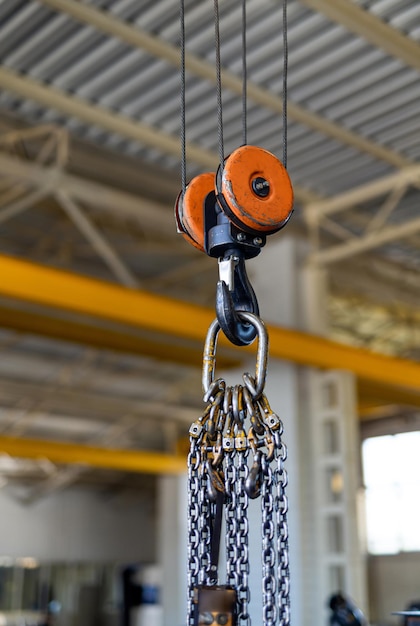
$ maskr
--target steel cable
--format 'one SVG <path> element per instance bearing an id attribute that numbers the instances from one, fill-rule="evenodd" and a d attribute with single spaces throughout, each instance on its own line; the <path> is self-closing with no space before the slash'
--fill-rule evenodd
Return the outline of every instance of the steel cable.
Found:
<path id="1" fill-rule="evenodd" d="M 220 46 L 219 12 L 218 0 L 214 0 L 214 18 L 215 40 L 216 70 L 216 86 L 217 108 L 218 132 L 218 142 L 220 166 L 222 170 L 224 166 L 224 150 L 223 127 L 222 95 L 221 65 Z"/>
<path id="2" fill-rule="evenodd" d="M 242 127 L 243 145 L 247 145 L 247 53 L 246 55 L 247 47 L 246 32 L 247 28 L 246 7 L 246 0 L 242 0 Z"/>
<path id="3" fill-rule="evenodd" d="M 180 105 L 181 125 L 180 132 L 181 154 L 181 178 L 182 198 L 184 197 L 187 185 L 186 146 L 186 82 L 185 59 L 185 7 L 184 0 L 180 0 Z"/>
<path id="4" fill-rule="evenodd" d="M 283 89 L 282 118 L 283 142 L 283 164 L 286 169 L 287 167 L 287 94 L 287 85 L 288 63 L 288 55 L 287 10 L 287 0 L 283 0 L 283 4 L 282 8 L 283 22 L 282 28 L 283 32 Z"/>

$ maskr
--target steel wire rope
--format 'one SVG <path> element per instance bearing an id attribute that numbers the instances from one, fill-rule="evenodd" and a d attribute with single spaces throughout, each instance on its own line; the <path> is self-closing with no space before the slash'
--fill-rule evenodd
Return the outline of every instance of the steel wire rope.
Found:
<path id="1" fill-rule="evenodd" d="M 215 40 L 216 74 L 216 87 L 217 109 L 218 140 L 218 146 L 220 166 L 222 171 L 224 165 L 224 149 L 223 126 L 222 93 L 221 65 L 220 44 L 220 28 L 219 7 L 218 0 L 214 0 L 214 22 Z"/>
<path id="2" fill-rule="evenodd" d="M 287 0 L 283 0 L 282 11 L 283 22 L 282 26 L 283 36 L 283 74 L 282 115 L 283 146 L 283 165 L 287 170 L 287 101 L 288 91 L 287 87 L 288 65 L 288 41 L 287 8 Z"/>
<path id="3" fill-rule="evenodd" d="M 187 183 L 186 144 L 186 81 L 185 58 L 185 0 L 180 0 L 180 105 L 181 125 L 180 132 L 181 154 L 181 175 L 182 197 L 185 193 Z M 216 87 L 219 161 L 223 168 L 224 162 L 223 115 L 221 70 L 219 12 L 218 0 L 214 0 L 215 51 L 216 57 Z M 288 71 L 288 49 L 287 0 L 282 0 L 283 63 L 282 98 L 283 165 L 287 170 L 287 150 L 288 136 L 287 107 L 288 89 L 287 85 Z M 247 54 L 246 27 L 247 23 L 246 14 L 246 0 L 242 0 L 242 133 L 243 145 L 247 144 L 248 127 L 247 122 Z"/>
<path id="4" fill-rule="evenodd" d="M 184 0 L 180 0 L 180 109 L 181 123 L 180 132 L 181 154 L 181 179 L 182 199 L 184 198 L 187 182 L 186 143 L 186 81 L 185 58 L 185 5 Z"/>
<path id="5" fill-rule="evenodd" d="M 246 32 L 247 28 L 246 5 L 246 0 L 242 0 L 242 131 L 243 145 L 247 145 L 247 73 L 247 45 Z"/>

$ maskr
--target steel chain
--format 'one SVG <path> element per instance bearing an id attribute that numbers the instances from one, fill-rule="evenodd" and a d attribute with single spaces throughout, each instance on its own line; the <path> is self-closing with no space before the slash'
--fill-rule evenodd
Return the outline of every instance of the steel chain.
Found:
<path id="1" fill-rule="evenodd" d="M 236 539 L 237 537 L 237 519 L 236 515 L 237 503 L 237 496 L 235 487 L 237 479 L 237 472 L 234 457 L 236 453 L 233 451 L 226 456 L 225 482 L 226 490 L 225 518 L 226 528 L 226 583 L 237 588 L 239 584 L 238 574 L 236 569 L 237 549 Z"/>
<path id="2" fill-rule="evenodd" d="M 187 587 L 188 591 L 187 604 L 188 625 L 193 626 L 194 622 L 193 609 L 193 602 L 194 588 L 198 585 L 199 565 L 199 552 L 200 539 L 198 526 L 199 512 L 199 506 L 198 502 L 199 494 L 199 481 L 198 472 L 200 465 L 200 454 L 196 439 L 191 438 L 190 451 L 188 457 L 188 572 Z"/>
<path id="3" fill-rule="evenodd" d="M 281 424 L 281 428 L 277 434 L 277 442 L 276 466 L 274 472 L 274 477 L 276 488 L 275 504 L 276 518 L 277 554 L 278 606 L 279 622 L 280 626 L 288 626 L 290 623 L 290 583 L 289 560 L 289 547 L 288 542 L 289 536 L 287 516 L 288 510 L 288 500 L 286 494 L 286 489 L 288 482 L 288 476 L 285 467 L 285 462 L 287 458 L 287 449 L 281 438 L 283 428 Z"/>
<path id="4" fill-rule="evenodd" d="M 274 519 L 273 480 L 273 475 L 272 470 L 265 456 L 262 456 L 262 464 L 261 510 L 262 516 L 262 522 L 261 526 L 262 534 L 262 581 L 263 603 L 263 626 L 273 626 L 276 622 L 276 579 L 275 575 L 276 555 L 274 547 L 275 524 Z"/>
<path id="5" fill-rule="evenodd" d="M 198 552 L 199 562 L 199 566 L 198 583 L 202 585 L 207 584 L 210 566 L 210 544 L 211 538 L 210 534 L 211 522 L 211 505 L 208 499 L 207 494 L 208 485 L 207 482 L 207 477 L 205 473 L 205 466 L 201 465 L 200 469 L 199 482 L 198 507 L 198 531 L 200 539 Z"/>
<path id="6" fill-rule="evenodd" d="M 245 489 L 245 485 L 249 474 L 249 470 L 247 460 L 248 450 L 237 453 L 236 480 L 235 486 L 237 506 L 236 507 L 236 544 L 238 555 L 236 562 L 237 590 L 238 603 L 239 607 L 238 614 L 238 623 L 246 626 L 250 624 L 250 618 L 248 608 L 248 604 L 250 600 L 249 579 L 250 566 L 249 565 L 249 533 L 248 510 L 248 496 Z"/>

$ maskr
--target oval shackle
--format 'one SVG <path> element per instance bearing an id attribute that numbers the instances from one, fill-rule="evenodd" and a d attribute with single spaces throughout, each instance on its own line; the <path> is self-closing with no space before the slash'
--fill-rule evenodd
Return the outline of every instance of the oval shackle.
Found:
<path id="1" fill-rule="evenodd" d="M 258 398 L 262 394 L 265 384 L 267 366 L 269 341 L 267 331 L 264 322 L 257 316 L 252 313 L 238 310 L 237 315 L 245 322 L 252 325 L 256 329 L 258 337 L 258 343 L 254 382 L 254 398 Z M 205 395 L 215 379 L 214 377 L 216 364 L 216 351 L 218 336 L 221 328 L 217 317 L 211 324 L 208 330 L 204 347 L 203 358 L 202 384 Z"/>

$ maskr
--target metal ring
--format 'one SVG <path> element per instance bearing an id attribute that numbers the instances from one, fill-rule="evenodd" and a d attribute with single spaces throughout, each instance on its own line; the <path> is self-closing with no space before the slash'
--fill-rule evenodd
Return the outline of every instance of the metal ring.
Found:
<path id="1" fill-rule="evenodd" d="M 244 321 L 250 324 L 257 330 L 258 340 L 255 375 L 253 379 L 254 384 L 250 390 L 253 399 L 257 399 L 262 394 L 265 384 L 268 355 L 268 347 L 269 343 L 267 331 L 265 325 L 261 319 L 252 313 L 241 311 L 237 311 L 237 315 Z M 214 379 L 215 368 L 216 362 L 216 349 L 218 336 L 221 328 L 217 317 L 211 324 L 208 330 L 205 342 L 203 356 L 202 387 L 206 395 Z"/>
<path id="2" fill-rule="evenodd" d="M 233 386 L 233 390 L 232 397 L 232 411 L 233 417 L 237 425 L 240 425 L 242 429 L 243 418 L 241 414 L 242 410 L 242 394 L 243 388 L 241 384 Z"/>

